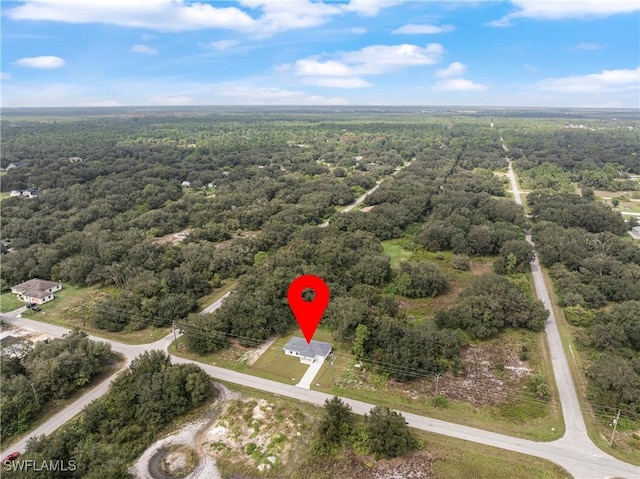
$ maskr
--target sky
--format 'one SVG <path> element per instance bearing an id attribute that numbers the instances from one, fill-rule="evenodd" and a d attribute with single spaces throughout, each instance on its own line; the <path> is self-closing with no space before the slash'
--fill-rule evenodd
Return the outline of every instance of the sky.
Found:
<path id="1" fill-rule="evenodd" d="M 640 0 L 513 0 L 509 1 L 307 0 L 35 0 L 1 1 L 1 107 L 71 106 L 232 105 L 435 105 L 574 107 L 640 107 Z"/>

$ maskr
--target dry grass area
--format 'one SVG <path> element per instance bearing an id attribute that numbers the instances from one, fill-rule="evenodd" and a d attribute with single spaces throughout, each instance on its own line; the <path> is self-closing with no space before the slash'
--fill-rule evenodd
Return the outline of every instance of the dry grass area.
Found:
<path id="1" fill-rule="evenodd" d="M 561 412 L 555 397 L 555 388 L 545 363 L 544 341 L 540 341 L 542 333 L 534 333 L 522 330 L 509 330 L 490 340 L 477 341 L 461 352 L 465 372 L 455 377 L 450 371 L 438 378 L 431 376 L 409 382 L 395 381 L 373 369 L 362 368 L 338 355 L 334 372 L 326 364 L 314 382 L 321 385 L 315 389 L 368 402 L 386 405 L 392 408 L 502 433 L 535 440 L 547 441 L 556 439 L 562 436 L 564 429 Z M 540 372 L 550 384 L 552 400 L 538 400 L 529 393 L 530 376 Z M 445 404 L 434 402 L 437 387 L 437 396 L 443 397 Z"/>
<path id="2" fill-rule="evenodd" d="M 433 458 L 425 452 L 418 452 L 405 457 L 376 461 L 373 457 L 358 455 L 352 451 L 347 451 L 331 457 L 324 456 L 310 459 L 300 470 L 296 478 L 317 479 L 331 479 L 335 478 L 348 479 L 431 479 L 436 477 L 433 472 Z"/>
<path id="3" fill-rule="evenodd" d="M 171 243 L 172 245 L 176 245 L 180 243 L 185 240 L 192 230 L 190 227 L 181 231 L 174 233 L 170 233 L 166 235 L 158 237 L 152 239 L 151 242 L 155 244 L 164 244 Z"/>
<path id="4" fill-rule="evenodd" d="M 312 422 L 304 409 L 282 399 L 255 399 L 240 394 L 228 402 L 218 419 L 203 436 L 203 447 L 206 453 L 212 455 L 223 473 L 243 473 L 251 477 L 267 475 L 270 471 L 282 469 L 282 464 L 287 463 L 293 448 L 304 444 L 301 436 L 309 437 Z"/>
<path id="5" fill-rule="evenodd" d="M 463 376 L 457 377 L 448 372 L 438 380 L 438 394 L 452 400 L 465 401 L 477 407 L 500 404 L 510 397 L 513 390 L 526 388 L 527 379 L 531 376 L 532 371 L 526 362 L 520 360 L 516 351 L 509 348 L 500 348 L 490 344 L 483 344 L 478 346 L 466 348 L 461 355 L 466 371 Z M 412 394 L 435 394 L 436 379 L 430 379 L 417 382 L 414 387 L 406 388 L 400 385 L 400 389 Z"/>

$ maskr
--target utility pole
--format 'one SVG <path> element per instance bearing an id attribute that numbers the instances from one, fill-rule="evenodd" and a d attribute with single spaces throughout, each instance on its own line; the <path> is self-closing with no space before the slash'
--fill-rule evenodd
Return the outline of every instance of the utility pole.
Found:
<path id="1" fill-rule="evenodd" d="M 330 363 L 331 369 L 331 383 L 333 387 L 333 385 L 335 381 L 334 376 L 334 370 L 335 356 L 332 352 L 331 354 L 331 359 Z"/>
<path id="2" fill-rule="evenodd" d="M 614 427 L 613 429 L 611 438 L 609 443 L 609 447 L 612 447 L 617 427 L 618 424 L 621 411 L 622 410 L 618 409 L 617 415 L 615 419 L 614 420 Z"/>
<path id="3" fill-rule="evenodd" d="M 174 341 L 177 341 L 176 328 L 176 324 L 174 320 L 173 322 L 173 329 L 174 337 Z"/>
<path id="4" fill-rule="evenodd" d="M 434 399 L 433 401 L 435 406 L 438 395 L 439 377 L 440 379 L 441 374 L 437 373 L 439 374 L 436 374 L 436 385 Z"/>
<path id="5" fill-rule="evenodd" d="M 36 402 L 39 406 L 39 401 L 36 390 L 35 389 L 34 384 L 32 381 L 30 384 L 34 394 L 36 401 Z"/>

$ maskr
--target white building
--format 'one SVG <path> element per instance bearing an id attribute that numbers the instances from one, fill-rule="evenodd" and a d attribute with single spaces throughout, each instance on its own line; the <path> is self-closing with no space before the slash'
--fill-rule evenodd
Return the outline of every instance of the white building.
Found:
<path id="1" fill-rule="evenodd" d="M 332 350 L 332 344 L 320 341 L 315 341 L 313 340 L 308 344 L 305 339 L 300 337 L 292 337 L 283 349 L 286 355 L 299 357 L 301 361 L 313 361 L 317 359 L 326 359 Z"/>
<path id="2" fill-rule="evenodd" d="M 54 299 L 54 295 L 53 293 L 62 289 L 62 284 L 60 283 L 35 278 L 11 287 L 11 292 L 17 295 L 18 299 L 27 303 L 43 304 Z"/>

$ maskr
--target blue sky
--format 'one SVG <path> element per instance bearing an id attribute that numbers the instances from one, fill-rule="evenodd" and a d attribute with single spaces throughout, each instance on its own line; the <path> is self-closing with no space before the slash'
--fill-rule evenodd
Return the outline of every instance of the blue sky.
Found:
<path id="1" fill-rule="evenodd" d="M 518 0 L 506 1 L 294 0 L 193 1 L 189 0 L 25 0 L 2 2 L 2 106 L 87 106 L 228 104 L 331 105 L 435 105 L 640 107 L 640 2 L 636 0 Z"/>

